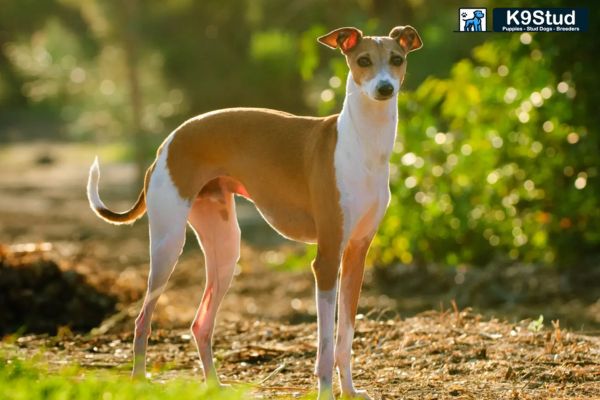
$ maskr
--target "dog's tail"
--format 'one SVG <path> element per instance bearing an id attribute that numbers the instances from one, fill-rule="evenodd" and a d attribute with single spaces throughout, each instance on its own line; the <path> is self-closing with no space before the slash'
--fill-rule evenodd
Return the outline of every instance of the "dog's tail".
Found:
<path id="1" fill-rule="evenodd" d="M 90 168 L 87 186 L 87 194 L 90 206 L 95 213 L 101 218 L 110 223 L 118 225 L 125 224 L 131 224 L 144 215 L 146 211 L 145 191 L 142 189 L 135 204 L 127 211 L 120 213 L 112 211 L 106 207 L 100 198 L 98 190 L 98 185 L 100 174 L 98 160 L 97 156 Z"/>

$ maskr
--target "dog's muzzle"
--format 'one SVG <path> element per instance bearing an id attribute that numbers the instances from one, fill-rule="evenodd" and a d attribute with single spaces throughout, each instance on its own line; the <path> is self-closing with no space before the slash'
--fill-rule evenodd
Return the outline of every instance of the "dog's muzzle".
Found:
<path id="1" fill-rule="evenodd" d="M 383 82 L 379 82 L 376 88 L 376 95 L 377 93 L 376 99 L 379 100 L 384 100 L 388 99 L 392 96 L 394 92 L 394 88 L 392 84 L 388 81 L 381 81 Z"/>

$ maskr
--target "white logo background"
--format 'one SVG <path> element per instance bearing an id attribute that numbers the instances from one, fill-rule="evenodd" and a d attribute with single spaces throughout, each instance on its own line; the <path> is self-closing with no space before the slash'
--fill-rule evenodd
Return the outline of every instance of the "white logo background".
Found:
<path id="1" fill-rule="evenodd" d="M 486 8 L 459 8 L 458 11 L 458 15 L 459 31 L 463 32 L 466 31 L 473 32 L 482 31 L 487 31 L 487 12 Z"/>

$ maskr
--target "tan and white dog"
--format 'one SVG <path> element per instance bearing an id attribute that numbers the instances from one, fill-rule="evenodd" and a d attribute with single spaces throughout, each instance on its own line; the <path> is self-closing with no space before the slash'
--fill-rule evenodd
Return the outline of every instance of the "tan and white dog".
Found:
<path id="1" fill-rule="evenodd" d="M 397 96 L 406 71 L 406 55 L 423 46 L 418 33 L 411 26 L 398 26 L 388 36 L 370 37 L 355 28 L 341 28 L 317 39 L 330 48 L 340 48 L 350 69 L 347 80 L 345 100 L 340 114 L 321 118 L 298 116 L 267 109 L 239 108 L 220 110 L 200 115 L 185 122 L 169 135 L 158 150 L 156 159 L 147 171 L 144 187 L 136 203 L 129 211 L 118 213 L 109 210 L 100 199 L 98 192 L 99 168 L 96 160 L 90 170 L 87 190 L 91 207 L 102 219 L 115 224 L 132 223 L 147 211 L 150 229 L 150 273 L 145 301 L 135 324 L 133 376 L 145 376 L 145 356 L 153 311 L 182 250 L 187 222 L 193 228 L 204 253 L 206 264 L 206 288 L 191 328 L 203 366 L 205 378 L 219 382 L 213 362 L 211 343 L 216 313 L 231 282 L 235 265 L 239 258 L 240 232 L 236 217 L 234 194 L 240 195 L 254 202 L 266 221 L 282 235 L 298 241 L 317 243 L 318 251 L 312 266 L 317 286 L 318 348 L 315 374 L 318 379 L 320 399 L 333 399 L 332 380 L 334 363 L 338 369 L 342 394 L 351 397 L 370 398 L 365 392 L 355 389 L 351 373 L 351 352 L 356 311 L 363 275 L 366 254 L 389 202 L 389 160 L 396 136 L 397 122 Z M 334 327 L 339 274 L 338 330 L 334 349 Z"/>

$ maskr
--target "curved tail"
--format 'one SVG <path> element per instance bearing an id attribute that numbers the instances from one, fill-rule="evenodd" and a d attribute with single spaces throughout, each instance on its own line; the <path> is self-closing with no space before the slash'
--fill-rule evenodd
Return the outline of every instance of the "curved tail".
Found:
<path id="1" fill-rule="evenodd" d="M 125 224 L 130 224 L 143 216 L 146 211 L 145 192 L 143 187 L 135 204 L 127 211 L 120 213 L 114 212 L 107 208 L 100 198 L 98 191 L 98 185 L 100 174 L 98 160 L 97 156 L 90 168 L 87 186 L 87 194 L 90 206 L 95 213 L 101 218 L 110 223 L 118 225 Z"/>

